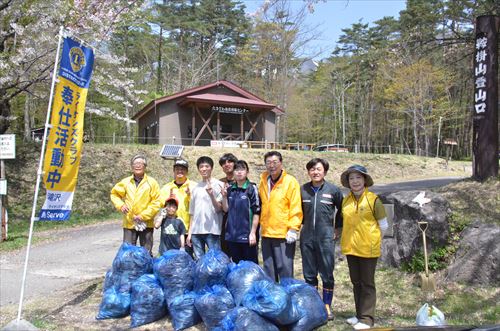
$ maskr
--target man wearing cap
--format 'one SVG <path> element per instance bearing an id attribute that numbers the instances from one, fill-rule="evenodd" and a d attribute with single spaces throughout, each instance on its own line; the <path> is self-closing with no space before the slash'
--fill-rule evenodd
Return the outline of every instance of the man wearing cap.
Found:
<path id="1" fill-rule="evenodd" d="M 188 173 L 189 165 L 187 161 L 183 159 L 178 159 L 174 161 L 173 169 L 174 179 L 162 187 L 160 191 L 160 200 L 163 205 L 170 196 L 174 196 L 178 201 L 177 217 L 183 221 L 186 231 L 186 237 L 190 226 L 191 216 L 190 218 L 189 209 L 192 189 L 196 186 L 197 183 L 192 181 L 187 177 Z M 192 251 L 191 247 L 186 246 L 186 250 L 192 257 Z"/>
<path id="2" fill-rule="evenodd" d="M 230 153 L 226 153 L 221 156 L 219 160 L 219 164 L 226 177 L 221 178 L 220 180 L 224 185 L 226 189 L 235 183 L 234 176 L 234 168 L 235 164 L 238 160 L 234 154 Z M 221 250 L 229 256 L 230 256 L 230 251 L 228 246 L 229 246 L 225 239 L 226 227 L 228 216 L 227 212 L 223 212 L 223 216 L 220 241 L 221 243 Z"/>
<path id="3" fill-rule="evenodd" d="M 153 218 L 161 206 L 159 185 L 156 180 L 148 176 L 145 172 L 147 161 L 144 155 L 139 154 L 134 156 L 131 160 L 132 175 L 123 179 L 112 188 L 110 196 L 112 202 L 116 209 L 123 214 L 123 241 L 131 244 L 136 245 L 138 237 L 141 246 L 145 248 L 152 254 L 154 223 Z"/>
<path id="4" fill-rule="evenodd" d="M 293 277 L 293 266 L 296 242 L 301 225 L 303 216 L 302 212 L 300 190 L 300 185 L 294 177 L 286 173 L 282 164 L 282 157 L 280 153 L 276 151 L 269 151 L 264 156 L 265 165 L 267 170 L 261 175 L 258 189 L 261 202 L 261 214 L 260 219 L 262 242 L 262 255 L 264 263 L 264 270 L 271 279 L 278 281 L 285 277 Z"/>
<path id="5" fill-rule="evenodd" d="M 341 246 L 342 254 L 346 255 L 349 269 L 349 273 L 352 284 L 356 311 L 356 315 L 347 319 L 347 323 L 353 325 L 354 330 L 370 329 L 374 324 L 374 317 L 376 302 L 375 273 L 377 260 L 381 253 L 381 243 L 384 233 L 388 227 L 384 206 L 376 194 L 367 189 L 374 183 L 366 168 L 360 165 L 353 165 L 341 174 L 341 182 L 343 186 L 350 189 L 350 193 L 343 199 L 342 205 L 343 227 L 341 239 Z"/>

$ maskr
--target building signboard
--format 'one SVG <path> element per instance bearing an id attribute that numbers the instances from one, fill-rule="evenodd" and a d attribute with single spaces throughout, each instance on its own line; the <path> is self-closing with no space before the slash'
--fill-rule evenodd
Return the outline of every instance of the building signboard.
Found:
<path id="1" fill-rule="evenodd" d="M 235 107 L 221 106 L 212 106 L 211 110 L 217 112 L 221 113 L 236 114 L 242 114 L 247 113 L 250 111 L 248 109 L 244 108 Z"/>

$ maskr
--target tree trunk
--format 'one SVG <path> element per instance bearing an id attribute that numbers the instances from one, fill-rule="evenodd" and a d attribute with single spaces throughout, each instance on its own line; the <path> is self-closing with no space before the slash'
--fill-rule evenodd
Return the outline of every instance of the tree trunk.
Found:
<path id="1" fill-rule="evenodd" d="M 373 104 L 370 107 L 369 114 L 368 131 L 366 141 L 367 139 L 367 145 L 370 146 L 371 146 L 372 140 L 373 122 L 373 114 L 375 110 L 375 108 Z"/>
<path id="2" fill-rule="evenodd" d="M 156 86 L 157 93 L 161 93 L 163 89 L 162 78 L 162 49 L 163 29 L 161 25 L 160 27 L 159 37 L 158 54 L 158 58 L 157 77 L 157 88 Z M 164 4 L 165 6 L 165 2 L 164 0 Z"/>
<path id="3" fill-rule="evenodd" d="M 417 110 L 415 109 L 412 110 L 413 115 L 413 119 L 412 123 L 413 131 L 414 147 L 414 151 L 415 155 L 420 155 L 419 135 L 418 132 L 418 121 Z"/>
<path id="4" fill-rule="evenodd" d="M 26 93 L 24 108 L 24 128 L 23 141 L 27 141 L 31 140 L 31 131 L 32 127 L 31 127 L 30 106 L 30 101 L 31 99 L 29 93 Z"/>
<path id="5" fill-rule="evenodd" d="M 126 131 L 127 143 L 131 144 L 131 131 L 130 114 L 130 110 L 128 106 L 126 104 L 125 106 L 125 118 L 127 119 L 126 124 Z"/>
<path id="6" fill-rule="evenodd" d="M 10 126 L 10 110 L 11 112 L 10 100 L 6 99 L 2 99 L 1 101 L 0 99 L 0 134 L 2 134 L 6 132 Z M 0 95 L 6 92 L 1 90 L 0 90 Z"/>

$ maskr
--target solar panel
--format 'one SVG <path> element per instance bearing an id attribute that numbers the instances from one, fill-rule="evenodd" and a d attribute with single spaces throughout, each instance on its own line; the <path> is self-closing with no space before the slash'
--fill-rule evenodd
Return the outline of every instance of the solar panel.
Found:
<path id="1" fill-rule="evenodd" d="M 171 159 L 173 160 L 181 157 L 184 147 L 183 145 L 163 145 L 163 146 L 160 152 L 160 156 L 165 159 Z"/>

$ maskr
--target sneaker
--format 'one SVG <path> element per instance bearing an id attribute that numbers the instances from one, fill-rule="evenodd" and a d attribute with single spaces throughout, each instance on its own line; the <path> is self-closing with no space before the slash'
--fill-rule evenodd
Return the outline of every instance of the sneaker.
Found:
<path id="1" fill-rule="evenodd" d="M 360 330 L 368 329 L 372 328 L 368 325 L 361 322 L 356 323 L 353 327 L 356 330 Z"/>
<path id="2" fill-rule="evenodd" d="M 334 316 L 331 310 L 331 309 L 330 305 L 326 304 L 325 303 L 325 308 L 327 313 L 327 317 L 329 321 L 334 320 Z"/>
<path id="3" fill-rule="evenodd" d="M 357 318 L 357 317 L 354 316 L 349 318 L 346 321 L 348 324 L 353 325 L 357 324 L 359 321 Z"/>

